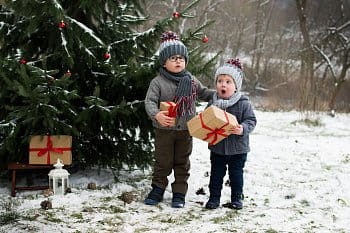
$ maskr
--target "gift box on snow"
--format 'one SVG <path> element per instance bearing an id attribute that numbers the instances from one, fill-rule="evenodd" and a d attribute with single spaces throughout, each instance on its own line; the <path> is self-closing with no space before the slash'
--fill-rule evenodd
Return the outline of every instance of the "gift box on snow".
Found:
<path id="1" fill-rule="evenodd" d="M 177 107 L 176 103 L 172 102 L 160 102 L 160 110 L 163 111 L 168 111 L 168 114 L 166 114 L 170 117 L 176 117 L 177 113 Z"/>
<path id="2" fill-rule="evenodd" d="M 71 150 L 72 140 L 72 136 L 64 135 L 46 136 L 34 135 L 36 136 L 31 136 L 29 146 L 29 164 L 52 164 L 56 163 L 58 158 L 61 160 L 64 165 L 70 165 L 72 162 L 72 155 Z"/>
<path id="3" fill-rule="evenodd" d="M 238 125 L 237 120 L 235 116 L 215 106 L 210 106 L 198 115 L 193 118 L 189 121 L 187 123 L 190 135 L 205 141 L 209 142 L 210 145 L 215 145 L 226 137 L 228 136 L 227 130 Z"/>

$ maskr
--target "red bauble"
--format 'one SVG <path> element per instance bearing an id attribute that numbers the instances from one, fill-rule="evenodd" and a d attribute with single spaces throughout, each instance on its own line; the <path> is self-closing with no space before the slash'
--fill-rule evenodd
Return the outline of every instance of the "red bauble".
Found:
<path id="1" fill-rule="evenodd" d="M 174 18 L 179 18 L 181 16 L 179 12 L 174 12 L 173 15 Z"/>
<path id="2" fill-rule="evenodd" d="M 102 56 L 106 59 L 109 59 L 110 58 L 110 54 L 108 53 L 106 53 Z"/>
<path id="3" fill-rule="evenodd" d="M 204 43 L 207 43 L 209 40 L 210 39 L 206 36 L 205 35 L 202 39 L 203 44 Z"/>
<path id="4" fill-rule="evenodd" d="M 70 70 L 66 70 L 68 71 L 63 75 L 67 76 L 71 76 L 71 74 Z"/>
<path id="5" fill-rule="evenodd" d="M 28 62 L 26 61 L 28 60 L 22 59 L 20 61 L 21 64 L 26 64 Z"/>
<path id="6" fill-rule="evenodd" d="M 65 28 L 66 26 L 66 25 L 62 20 L 58 25 L 59 28 Z"/>

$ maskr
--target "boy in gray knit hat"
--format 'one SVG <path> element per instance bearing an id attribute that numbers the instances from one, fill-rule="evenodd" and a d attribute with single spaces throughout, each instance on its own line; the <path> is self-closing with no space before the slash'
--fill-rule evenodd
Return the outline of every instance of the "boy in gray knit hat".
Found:
<path id="1" fill-rule="evenodd" d="M 205 208 L 209 209 L 217 209 L 220 205 L 221 191 L 224 177 L 228 168 L 231 190 L 231 202 L 225 205 L 230 208 L 239 209 L 243 207 L 242 201 L 243 197 L 243 169 L 247 158 L 247 154 L 250 150 L 249 145 L 249 135 L 256 126 L 256 118 L 251 104 L 248 98 L 240 92 L 244 75 L 241 64 L 238 59 L 231 59 L 222 66 L 217 69 L 215 75 L 215 80 L 216 92 L 211 101 L 209 101 L 208 106 L 213 105 L 218 107 L 236 116 L 239 126 L 231 129 L 227 133 L 229 136 L 215 145 L 210 145 L 209 149 L 211 152 L 210 161 L 211 159 L 211 173 L 209 186 L 210 196 Z"/>
<path id="2" fill-rule="evenodd" d="M 189 157 L 192 151 L 192 138 L 189 134 L 186 122 L 194 116 L 196 111 L 195 106 L 196 97 L 207 102 L 212 98 L 214 91 L 205 87 L 193 76 L 185 69 L 189 59 L 188 51 L 185 45 L 180 41 L 178 36 L 173 32 L 169 31 L 162 34 L 159 52 L 159 61 L 161 66 L 159 70 L 159 75 L 152 79 L 147 92 L 145 100 L 145 109 L 153 124 L 155 133 L 155 161 L 153 170 L 152 189 L 145 200 L 145 204 L 151 205 L 155 205 L 162 201 L 165 190 L 168 184 L 168 176 L 174 171 L 175 181 L 171 184 L 173 196 L 172 197 L 172 207 L 177 208 L 182 208 L 185 204 L 185 197 L 188 187 L 187 181 L 189 177 L 190 162 Z M 168 102 L 171 101 L 177 104 L 176 117 L 167 116 L 168 111 L 160 111 L 160 102 Z"/>

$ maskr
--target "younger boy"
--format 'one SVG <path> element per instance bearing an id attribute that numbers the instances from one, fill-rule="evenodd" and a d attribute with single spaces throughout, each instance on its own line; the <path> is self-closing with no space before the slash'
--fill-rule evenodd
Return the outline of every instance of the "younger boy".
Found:
<path id="1" fill-rule="evenodd" d="M 250 150 L 249 145 L 249 135 L 256 126 L 256 118 L 252 106 L 249 101 L 249 99 L 240 92 L 243 78 L 244 76 L 241 65 L 238 59 L 231 59 L 222 66 L 218 68 L 215 74 L 215 78 L 216 92 L 208 105 L 214 105 L 236 116 L 239 126 L 231 129 L 227 132 L 229 136 L 215 145 L 209 146 L 211 163 L 211 173 L 209 186 L 210 196 L 205 208 L 210 209 L 217 209 L 220 205 L 220 200 L 223 181 L 228 165 L 228 171 L 231 189 L 231 201 L 229 208 L 240 209 L 243 207 L 242 201 L 243 197 L 243 169 L 247 158 L 247 154 Z"/>

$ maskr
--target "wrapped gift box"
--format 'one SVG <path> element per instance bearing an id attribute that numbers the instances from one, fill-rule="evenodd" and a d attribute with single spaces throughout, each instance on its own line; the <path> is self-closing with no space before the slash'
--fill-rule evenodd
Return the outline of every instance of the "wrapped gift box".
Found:
<path id="1" fill-rule="evenodd" d="M 171 117 L 176 117 L 177 113 L 177 107 L 176 103 L 172 102 L 160 102 L 160 110 L 163 111 L 168 111 L 168 116 Z"/>
<path id="2" fill-rule="evenodd" d="M 35 136 L 31 136 L 30 140 L 29 151 L 29 164 L 52 164 L 56 163 L 58 158 L 62 161 L 63 164 L 68 165 L 72 164 L 72 152 L 71 154 L 72 137 L 67 135 L 43 136 L 37 135 Z"/>
<path id="3" fill-rule="evenodd" d="M 209 142 L 210 145 L 215 145 L 229 135 L 225 132 L 231 128 L 237 126 L 238 124 L 237 120 L 235 116 L 215 106 L 210 106 L 204 111 L 187 122 L 188 127 L 190 135 L 205 141 Z"/>

